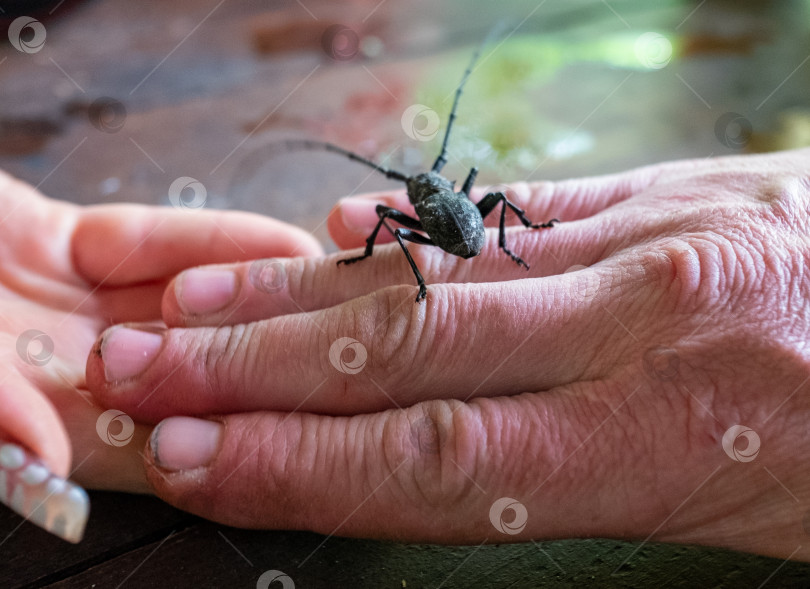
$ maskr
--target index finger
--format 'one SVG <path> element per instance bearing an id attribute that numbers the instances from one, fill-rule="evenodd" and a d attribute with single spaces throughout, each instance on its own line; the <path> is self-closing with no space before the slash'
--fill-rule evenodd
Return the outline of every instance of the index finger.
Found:
<path id="1" fill-rule="evenodd" d="M 72 237 L 71 247 L 76 268 L 90 282 L 118 285 L 159 280 L 170 277 L 186 268 L 204 264 L 233 262 L 265 257 L 311 256 L 321 254 L 323 250 L 315 238 L 304 230 L 271 218 L 239 211 L 185 210 L 130 204 L 113 204 L 88 207 L 82 211 Z"/>

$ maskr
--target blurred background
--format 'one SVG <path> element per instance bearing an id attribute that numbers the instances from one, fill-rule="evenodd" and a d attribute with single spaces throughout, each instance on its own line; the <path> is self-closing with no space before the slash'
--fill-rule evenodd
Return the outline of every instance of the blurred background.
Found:
<path id="1" fill-rule="evenodd" d="M 409 173 L 427 168 L 438 153 L 454 91 L 474 50 L 496 23 L 504 22 L 505 32 L 486 46 L 461 100 L 445 175 L 462 180 L 473 165 L 480 167 L 479 185 L 607 173 L 663 160 L 769 151 L 810 145 L 810 1 L 636 0 L 431 0 L 344 0 L 127 2 L 123 0 L 0 1 L 0 21 L 7 32 L 0 46 L 0 167 L 55 197 L 83 204 L 128 201 L 191 208 L 243 209 L 268 214 L 304 226 L 331 248 L 324 219 L 339 196 L 398 186 L 334 154 L 280 150 L 279 139 L 310 138 L 334 142 Z M 302 533 L 240 531 L 205 523 L 146 498 L 96 492 L 87 540 L 77 547 L 66 546 L 8 513 L 0 512 L 0 586 L 167 586 L 254 587 L 263 570 L 284 569 L 298 586 L 409 587 L 807 587 L 810 567 L 719 550 L 590 540 L 463 548 L 420 547 L 323 537 Z"/>
<path id="2" fill-rule="evenodd" d="M 360 0 L 126 2 L 122 1 L 2 2 L 7 27 L 20 13 L 39 22 L 9 31 L 9 41 L 0 51 L 0 166 L 55 197 L 82 203 L 121 201 L 170 204 L 169 189 L 179 177 L 199 181 L 173 199 L 178 206 L 244 209 L 268 214 L 302 225 L 328 243 L 323 220 L 337 197 L 396 185 L 330 153 L 287 153 L 272 144 L 282 138 L 305 137 L 332 141 L 411 173 L 421 169 L 437 155 L 453 92 L 475 47 L 499 21 L 506 32 L 486 47 L 460 104 L 446 175 L 462 180 L 472 165 L 481 167 L 480 184 L 598 174 L 668 159 L 773 150 L 810 144 L 810 110 L 806 98 L 810 80 L 810 1 L 788 0 L 777 3 L 753 1 L 513 0 L 508 3 L 461 0 L 393 2 Z M 429 109 L 405 122 L 401 117 L 412 104 Z"/>

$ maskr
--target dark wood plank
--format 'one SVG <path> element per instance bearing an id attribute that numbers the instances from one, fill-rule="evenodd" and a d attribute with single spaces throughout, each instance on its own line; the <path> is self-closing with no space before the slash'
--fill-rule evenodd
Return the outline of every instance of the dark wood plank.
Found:
<path id="1" fill-rule="evenodd" d="M 547 588 L 616 587 L 645 589 L 652 586 L 681 588 L 708 587 L 755 588 L 768 579 L 768 587 L 807 588 L 810 564 L 790 563 L 783 566 L 780 560 L 745 556 L 729 551 L 694 547 L 652 544 L 643 545 L 603 540 L 586 540 L 473 547 L 445 547 L 429 545 L 409 545 L 322 536 L 303 532 L 267 532 L 240 530 L 203 522 L 183 530 L 170 531 L 155 541 L 50 586 L 65 589 L 123 587 L 134 589 L 154 587 L 190 587 L 201 588 L 240 587 L 253 589 L 265 571 L 281 571 L 292 579 L 296 587 L 324 587 L 370 589 L 491 587 L 496 588 Z M 270 588 L 281 588 L 280 582 Z"/>
<path id="2" fill-rule="evenodd" d="M 137 547 L 151 542 L 171 529 L 183 529 L 199 519 L 176 509 L 153 497 L 107 492 L 91 492 L 91 514 L 83 541 L 76 545 L 68 543 L 27 522 L 8 509 L 0 508 L 0 587 L 8 588 L 42 584 L 50 580 L 62 578 Z"/>

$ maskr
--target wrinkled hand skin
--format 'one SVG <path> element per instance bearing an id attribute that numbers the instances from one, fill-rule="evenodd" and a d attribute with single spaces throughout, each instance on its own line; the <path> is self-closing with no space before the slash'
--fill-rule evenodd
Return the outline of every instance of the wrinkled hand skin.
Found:
<path id="1" fill-rule="evenodd" d="M 99 334 L 113 322 L 160 321 L 161 300 L 165 286 L 178 271 L 199 264 L 247 259 L 260 255 L 287 255 L 296 248 L 299 253 L 318 253 L 320 247 L 304 232 L 255 215 L 202 213 L 196 214 L 160 207 L 118 204 L 83 207 L 47 198 L 32 187 L 0 171 L 0 356 L 0 440 L 23 444 L 58 476 L 69 477 L 85 487 L 148 492 L 140 453 L 151 429 L 137 423 L 131 443 L 117 447 L 103 442 L 95 425 L 104 408 L 94 403 L 85 386 L 86 358 Z M 239 236 L 240 244 L 233 241 L 229 234 Z"/>
<path id="2" fill-rule="evenodd" d="M 262 287 L 249 263 L 228 266 L 238 275 L 239 293 L 234 303 L 209 316 L 182 312 L 182 275 L 166 288 L 162 315 L 169 326 L 161 353 L 142 376 L 126 382 L 104 382 L 103 357 L 88 358 L 88 385 L 100 401 L 152 423 L 173 415 L 217 416 L 225 428 L 219 452 L 206 467 L 170 472 L 148 463 L 149 481 L 158 495 L 189 511 L 236 526 L 310 529 L 324 533 L 450 543 L 470 543 L 595 536 L 715 545 L 778 557 L 810 560 L 810 473 L 805 458 L 810 453 L 808 228 L 810 224 L 810 149 L 791 152 L 666 163 L 611 176 L 561 182 L 513 185 L 510 195 L 534 222 L 557 216 L 564 222 L 548 230 L 509 229 L 508 246 L 532 266 L 526 273 L 499 250 L 494 229 L 480 257 L 465 261 L 429 247 L 409 246 L 429 286 L 426 301 L 415 305 L 413 277 L 397 244 L 377 247 L 372 258 L 347 268 L 335 265 L 347 252 L 321 259 L 263 262 L 277 271 L 272 289 Z M 361 247 L 372 226 L 376 202 L 411 211 L 403 192 L 359 196 L 333 210 L 328 225 L 342 248 Z M 490 507 L 501 497 L 513 497 L 527 508 L 526 527 L 514 535 L 498 531 L 490 520 Z M 366 365 L 356 374 L 341 373 L 329 360 L 330 346 L 341 337 L 355 338 L 367 352 Z M 737 424 L 757 433 L 762 446 L 753 461 L 734 460 L 723 448 L 723 434 Z M 735 447 L 741 457 L 752 450 L 741 437 Z"/>

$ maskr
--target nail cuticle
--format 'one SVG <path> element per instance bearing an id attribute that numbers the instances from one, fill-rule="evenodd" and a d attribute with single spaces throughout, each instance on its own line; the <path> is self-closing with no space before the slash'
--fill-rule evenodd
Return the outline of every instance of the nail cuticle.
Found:
<path id="1" fill-rule="evenodd" d="M 152 461 L 156 466 L 160 467 L 159 448 L 159 432 L 163 423 L 162 421 L 157 424 L 150 435 L 148 443 L 151 455 Z"/>

